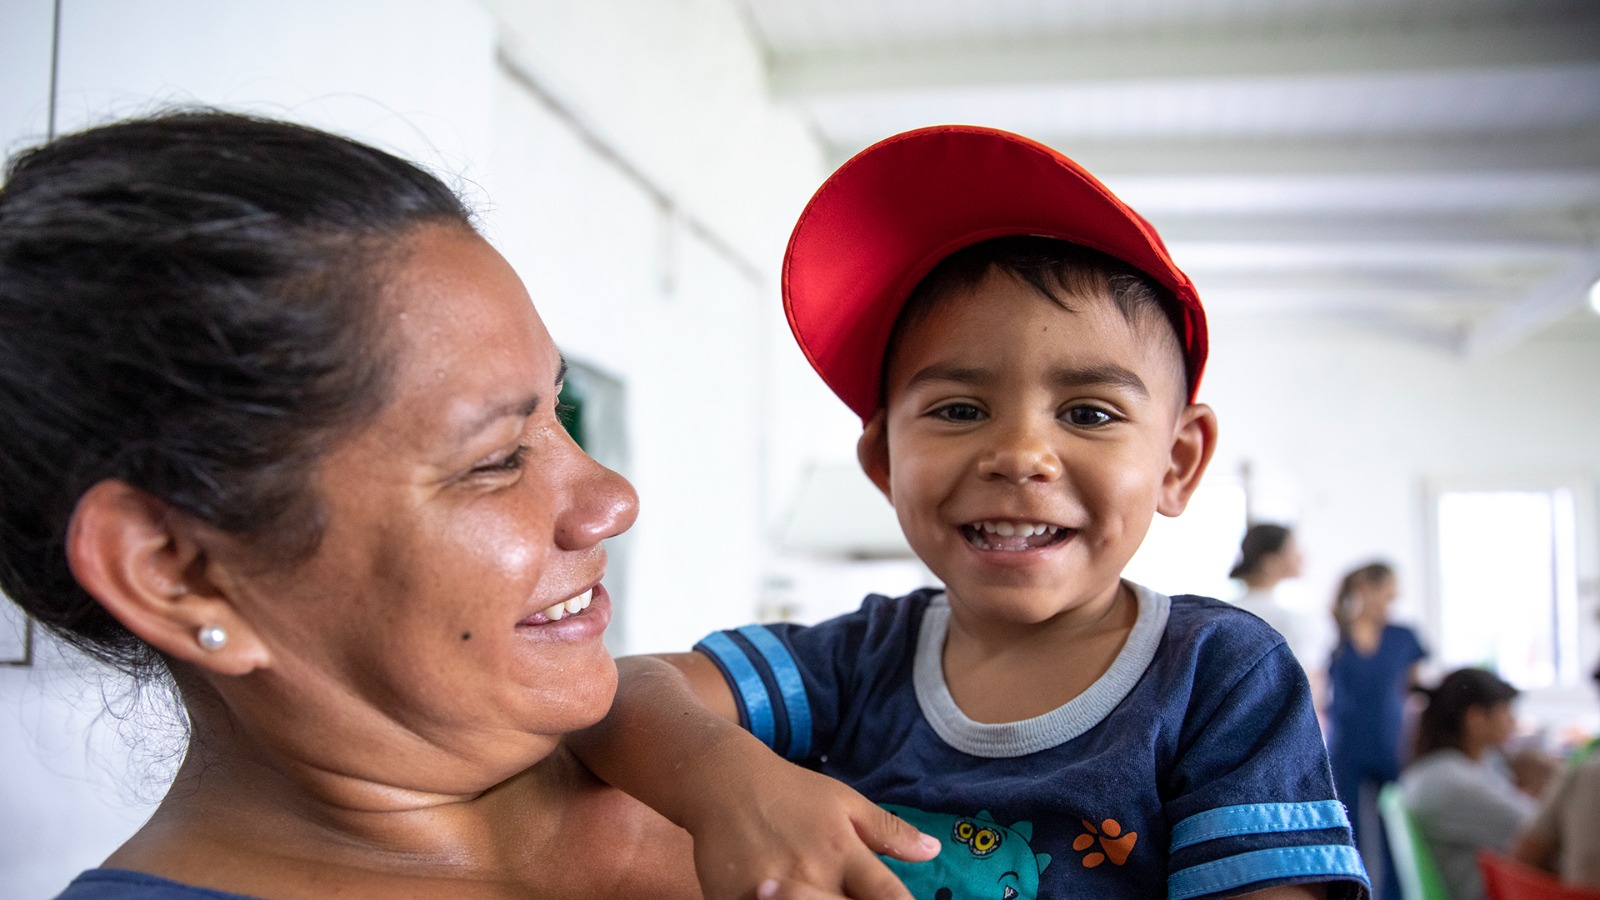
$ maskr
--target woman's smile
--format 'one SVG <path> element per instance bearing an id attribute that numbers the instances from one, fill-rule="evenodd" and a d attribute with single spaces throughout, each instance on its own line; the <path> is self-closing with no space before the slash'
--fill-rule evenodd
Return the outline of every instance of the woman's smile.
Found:
<path id="1" fill-rule="evenodd" d="M 613 612 L 609 595 L 601 584 L 596 584 L 576 596 L 554 604 L 519 621 L 517 627 L 520 635 L 547 640 L 579 641 L 598 639 L 609 624 Z"/>

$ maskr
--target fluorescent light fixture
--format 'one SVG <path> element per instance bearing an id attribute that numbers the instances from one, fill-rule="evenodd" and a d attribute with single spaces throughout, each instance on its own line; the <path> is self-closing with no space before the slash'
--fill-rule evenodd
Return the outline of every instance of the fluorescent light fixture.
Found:
<path id="1" fill-rule="evenodd" d="M 1589 288 L 1589 305 L 1591 309 L 1595 314 L 1600 315 L 1600 280 L 1598 280 Z"/>

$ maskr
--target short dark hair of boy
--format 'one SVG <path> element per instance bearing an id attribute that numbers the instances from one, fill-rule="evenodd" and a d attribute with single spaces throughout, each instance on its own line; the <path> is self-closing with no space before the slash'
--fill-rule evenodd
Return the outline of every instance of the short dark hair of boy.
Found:
<path id="1" fill-rule="evenodd" d="M 890 332 L 880 379 L 880 397 L 887 399 L 887 374 L 906 330 L 926 319 L 945 299 L 959 292 L 975 288 L 994 269 L 1016 276 L 1063 309 L 1071 310 L 1070 297 L 1108 296 L 1126 320 L 1138 327 L 1147 327 L 1158 321 L 1165 323 L 1165 334 L 1171 335 L 1170 347 L 1182 370 L 1184 390 L 1194 379 L 1181 345 L 1185 327 L 1182 308 L 1171 292 L 1150 276 L 1117 258 L 1091 248 L 1054 238 L 1024 235 L 994 238 L 971 245 L 945 257 L 912 289 Z"/>

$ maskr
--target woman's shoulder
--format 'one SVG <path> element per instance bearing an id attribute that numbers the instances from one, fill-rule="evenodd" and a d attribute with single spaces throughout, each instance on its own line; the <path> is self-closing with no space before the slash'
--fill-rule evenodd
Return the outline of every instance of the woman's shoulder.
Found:
<path id="1" fill-rule="evenodd" d="M 1385 624 L 1383 634 L 1388 637 L 1406 642 L 1420 645 L 1420 636 L 1416 629 L 1409 625 L 1392 622 Z"/>
<path id="2" fill-rule="evenodd" d="M 1408 625 L 1390 622 L 1386 624 L 1379 638 L 1379 654 L 1394 658 L 1398 661 L 1407 664 L 1425 658 L 1428 654 L 1417 630 Z"/>
<path id="3" fill-rule="evenodd" d="M 189 885 L 152 875 L 123 869 L 99 868 L 85 871 L 72 881 L 55 900 L 256 900 L 251 897 Z"/>
<path id="4" fill-rule="evenodd" d="M 1493 765 L 1475 760 L 1455 748 L 1441 748 L 1430 752 L 1411 762 L 1400 775 L 1400 783 L 1407 800 L 1420 806 L 1434 805 L 1453 808 L 1469 799 L 1487 794 L 1504 795 L 1515 793 L 1517 788 Z M 1533 798 L 1526 798 L 1530 807 Z"/>

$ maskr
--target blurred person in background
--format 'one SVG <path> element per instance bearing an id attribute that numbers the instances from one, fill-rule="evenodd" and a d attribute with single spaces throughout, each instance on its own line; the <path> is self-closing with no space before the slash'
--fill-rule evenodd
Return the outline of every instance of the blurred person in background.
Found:
<path id="1" fill-rule="evenodd" d="M 1516 727 L 1511 704 L 1519 691 L 1489 671 L 1467 667 L 1450 673 L 1433 689 L 1416 688 L 1428 698 L 1418 721 L 1414 758 L 1399 779 L 1404 798 L 1453 900 L 1480 900 L 1485 895 L 1476 860 L 1479 850 L 1508 851 L 1516 833 L 1532 817 L 1537 801 L 1512 781 L 1502 750 Z"/>
<path id="2" fill-rule="evenodd" d="M 1282 635 L 1311 680 L 1314 696 L 1321 698 L 1322 678 L 1326 663 L 1326 650 L 1321 639 L 1323 632 L 1307 615 L 1288 606 L 1274 593 L 1282 581 L 1299 578 L 1302 572 L 1303 557 L 1291 528 L 1271 523 L 1257 523 L 1248 528 L 1241 542 L 1239 556 L 1228 576 L 1243 583 L 1244 591 L 1233 603 L 1264 620 Z"/>
<path id="3" fill-rule="evenodd" d="M 1521 862 L 1552 872 L 1562 880 L 1575 885 L 1600 889 L 1600 753 L 1598 740 L 1584 747 L 1558 775 L 1544 797 L 1541 805 L 1514 845 L 1512 855 Z M 1594 679 L 1600 684 L 1600 667 L 1594 671 Z"/>
<path id="4" fill-rule="evenodd" d="M 1379 788 L 1399 777 L 1401 736 L 1405 696 L 1416 682 L 1416 664 L 1427 655 L 1415 631 L 1389 621 L 1389 611 L 1399 592 L 1393 568 L 1384 562 L 1370 562 L 1347 573 L 1341 581 L 1334 600 L 1333 615 L 1339 638 L 1330 660 L 1327 681 L 1326 729 L 1337 793 L 1348 808 L 1357 845 L 1361 848 L 1378 900 L 1399 900 L 1399 886 L 1382 827 L 1368 827 L 1377 822 L 1376 799 Z"/>

